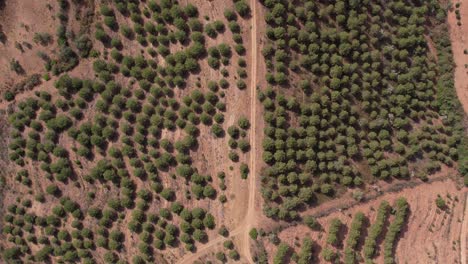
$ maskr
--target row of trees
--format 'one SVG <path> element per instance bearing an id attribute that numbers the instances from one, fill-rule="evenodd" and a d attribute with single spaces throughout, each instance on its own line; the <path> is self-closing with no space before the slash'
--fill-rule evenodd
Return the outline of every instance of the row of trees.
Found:
<path id="1" fill-rule="evenodd" d="M 349 230 L 348 232 L 348 236 L 346 241 L 346 245 L 344 251 L 344 262 L 347 264 L 352 264 L 357 263 L 357 255 L 356 248 L 358 243 L 361 236 L 361 233 L 366 219 L 365 215 L 361 212 L 357 212 L 354 216 Z"/>
<path id="2" fill-rule="evenodd" d="M 273 261 L 274 264 L 281 264 L 285 263 L 286 258 L 290 252 L 291 249 L 289 245 L 283 242 L 284 243 L 280 243 L 277 249 L 277 251 Z"/>
<path id="3" fill-rule="evenodd" d="M 390 207 L 389 203 L 387 201 L 383 201 L 379 206 L 376 219 L 374 223 L 369 227 L 368 235 L 365 240 L 363 248 L 365 259 L 372 259 L 376 251 L 377 239 L 382 233 L 389 213 Z"/>
<path id="4" fill-rule="evenodd" d="M 397 240 L 401 230 L 406 221 L 407 216 L 409 209 L 409 205 L 405 198 L 402 197 L 397 199 L 395 203 L 395 217 L 389 226 L 384 240 L 384 260 L 385 264 L 390 264 L 395 263 L 394 252 L 395 244 Z"/>
<path id="5" fill-rule="evenodd" d="M 326 242 L 327 240 L 327 244 L 334 246 L 339 246 L 341 242 L 340 239 L 340 233 L 342 226 L 343 228 L 343 223 L 337 218 L 333 218 L 330 222 Z"/>
<path id="6" fill-rule="evenodd" d="M 384 228 L 388 223 L 388 218 L 392 208 L 387 201 L 382 201 L 379 206 L 376 218 L 367 231 L 364 243 L 362 248 L 365 262 L 371 263 L 377 249 L 377 239 L 383 235 Z M 405 198 L 401 197 L 396 200 L 394 209 L 395 217 L 388 227 L 383 243 L 384 257 L 386 263 L 394 263 L 393 254 L 396 239 L 404 224 L 409 210 L 409 205 Z M 362 212 L 357 212 L 354 216 L 347 233 L 346 243 L 343 252 L 343 259 L 344 263 L 357 263 L 362 260 L 361 254 L 357 250 L 368 219 Z M 341 238 L 344 224 L 337 217 L 330 220 L 326 238 L 326 244 L 321 251 L 321 256 L 328 262 L 333 262 L 339 259 L 341 254 L 337 251 L 341 246 Z M 310 263 L 313 259 L 313 242 L 307 235 L 303 239 L 301 249 L 299 253 L 292 252 L 291 248 L 287 243 L 278 241 L 279 245 L 274 259 L 275 263 L 283 263 L 288 256 L 298 263 Z M 314 217 L 307 215 L 304 219 L 304 224 L 308 225 L 312 230 L 317 231 L 321 229 L 320 225 Z"/>

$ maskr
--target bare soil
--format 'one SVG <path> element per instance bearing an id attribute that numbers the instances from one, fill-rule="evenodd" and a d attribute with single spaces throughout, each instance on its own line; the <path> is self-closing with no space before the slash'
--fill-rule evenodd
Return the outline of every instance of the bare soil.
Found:
<path id="1" fill-rule="evenodd" d="M 468 49 L 468 35 L 465 33 L 468 32 L 468 1 L 464 0 L 459 1 L 455 1 L 461 4 L 459 9 L 461 17 L 461 26 L 457 25 L 458 20 L 456 19 L 455 10 L 455 2 L 454 2 L 452 11 L 448 13 L 448 20 L 452 45 L 452 50 L 456 66 L 455 69 L 455 86 L 457 94 L 465 112 L 468 113 L 468 68 L 464 65 L 468 65 L 468 55 L 463 52 Z"/>
<path id="2" fill-rule="evenodd" d="M 381 201 L 385 200 L 392 204 L 398 197 L 405 197 L 410 205 L 410 212 L 399 239 L 395 258 L 398 263 L 460 263 L 460 251 L 459 242 L 463 216 L 466 190 L 460 189 L 454 181 L 448 179 L 405 189 L 399 192 L 385 194 L 376 199 L 353 206 L 347 209 L 333 212 L 317 219 L 325 231 L 313 231 L 304 225 L 292 226 L 281 231 L 278 235 L 281 241 L 286 242 L 299 253 L 301 240 L 306 236 L 310 237 L 316 242 L 314 257 L 321 262 L 325 262 L 322 258 L 320 253 L 322 249 L 326 247 L 326 233 L 331 219 L 338 218 L 349 228 L 352 218 L 356 212 L 364 212 L 371 224 L 375 221 L 376 211 Z M 437 195 L 441 195 L 448 204 L 447 210 L 443 211 L 437 208 L 435 202 Z M 266 248 L 271 261 L 276 251 L 276 246 L 267 241 Z M 380 243 L 378 254 L 375 259 L 375 263 L 383 263 L 382 248 Z M 341 235 L 346 242 L 348 229 L 346 227 Z M 343 247 L 339 247 L 336 251 L 343 253 Z M 340 201 L 347 204 L 347 200 Z"/>
<path id="3" fill-rule="evenodd" d="M 35 43 L 33 40 L 35 33 L 49 33 L 55 41 L 56 28 L 60 21 L 54 17 L 58 9 L 57 1 L 14 0 L 4 1 L 5 5 L 0 11 L 0 29 L 5 35 L 4 43 L 0 43 L 0 70 L 2 74 L 0 77 L 0 91 L 1 93 L 26 76 L 35 73 L 44 72 L 44 61 L 36 55 L 39 50 L 49 54 L 51 53 L 56 45 L 52 44 L 45 46 Z M 17 59 L 25 72 L 19 75 L 10 69 L 10 60 Z"/>
<path id="4" fill-rule="evenodd" d="M 250 250 L 250 238 L 248 233 L 253 226 L 255 226 L 257 218 L 256 207 L 260 204 L 256 198 L 257 191 L 256 187 L 258 183 L 257 177 L 258 171 L 257 166 L 257 157 L 261 154 L 261 150 L 257 149 L 257 122 L 259 121 L 257 117 L 257 112 L 259 108 L 256 103 L 257 101 L 257 76 L 259 76 L 257 69 L 258 48 L 257 44 L 258 40 L 257 25 L 258 20 L 257 15 L 256 0 L 250 0 L 250 6 L 252 11 L 249 25 L 243 28 L 250 28 L 249 32 L 243 32 L 248 46 L 250 47 L 247 52 L 250 85 L 247 89 L 249 95 L 242 94 L 232 96 L 233 100 L 237 100 L 236 105 L 240 111 L 248 109 L 250 113 L 251 126 L 249 130 L 249 136 L 251 149 L 248 156 L 249 160 L 249 167 L 248 186 L 243 182 L 231 182 L 235 189 L 231 196 L 235 199 L 231 204 L 233 206 L 226 210 L 233 215 L 230 217 L 222 217 L 233 224 L 235 228 L 230 230 L 230 238 L 233 238 L 241 254 L 242 261 L 246 261 L 251 264 L 253 260 Z M 223 242 L 229 239 L 219 236 L 205 245 L 199 248 L 196 253 L 184 256 L 178 263 L 192 263 L 196 260 L 205 257 Z M 211 12 L 223 12 L 225 9 L 219 10 L 214 7 Z M 229 123 L 233 124 L 233 118 L 227 117 Z M 210 3 L 211 6 L 215 6 L 215 3 Z"/>

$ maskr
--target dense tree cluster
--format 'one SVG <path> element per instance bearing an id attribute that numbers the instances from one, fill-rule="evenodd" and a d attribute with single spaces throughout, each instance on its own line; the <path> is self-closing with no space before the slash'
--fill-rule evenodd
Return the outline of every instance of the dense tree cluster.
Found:
<path id="1" fill-rule="evenodd" d="M 25 261 L 94 263 L 98 248 L 105 263 L 122 263 L 123 252 L 129 252 L 125 229 L 129 230 L 136 239 L 133 263 L 148 263 L 156 261 L 155 252 L 182 245 L 186 251 L 195 251 L 197 243 L 207 243 L 209 231 L 217 227 L 218 221 L 208 210 L 199 207 L 191 208 L 189 200 L 215 199 L 218 195 L 221 203 L 226 202 L 225 172 L 220 172 L 216 180 L 207 171 L 204 164 L 200 167 L 193 158 L 198 148 L 201 134 L 207 132 L 204 138 L 221 138 L 226 136 L 225 118 L 227 89 L 237 89 L 230 82 L 235 79 L 239 89 L 246 89 L 247 66 L 240 19 L 249 15 L 250 9 L 246 1 L 235 1 L 219 20 L 209 21 L 202 20 L 197 7 L 191 4 L 184 5 L 168 0 L 139 2 L 117 0 L 105 2 L 98 7 L 93 37 L 100 42 L 92 42 L 86 32 L 76 37 L 68 32 L 68 13 L 75 1 L 59 0 L 59 12 L 60 26 L 57 32 L 60 49 L 57 60 L 48 60 L 45 69 L 58 76 L 54 81 L 55 90 L 38 92 L 16 104 L 9 115 L 13 135 L 9 145 L 9 159 L 25 169 L 18 170 L 15 180 L 27 187 L 30 193 L 37 189 L 36 172 L 45 175 L 44 193 L 37 193 L 35 202 L 51 204 L 50 215 L 34 216 L 25 229 L 24 216 L 29 210 L 24 206 L 13 209 L 21 213 L 21 217 L 9 216 L 11 223 L 5 233 L 11 246 L 4 251 L 5 259 L 21 259 Z M 248 118 L 240 117 L 238 123 L 227 131 L 234 143 L 230 143 L 231 153 L 225 155 L 235 162 L 245 159 L 243 154 L 251 150 L 247 135 L 250 124 Z M 95 186 L 106 194 L 105 204 L 93 203 L 96 198 L 96 190 L 90 190 L 80 204 L 94 204 L 81 209 L 65 195 L 71 192 L 81 193 L 88 186 Z M 66 73 L 78 63 L 79 58 L 75 51 L 82 57 L 89 57 L 95 77 L 79 78 Z M 220 73 L 211 80 L 196 78 L 206 63 Z M 227 30 L 231 31 L 234 44 L 220 43 L 213 45 L 206 38 L 215 39 Z M 240 163 L 241 178 L 246 178 L 250 172 L 246 163 Z M 232 246 L 227 256 L 235 261 L 241 256 Z M 37 42 L 46 43 L 48 36 L 36 35 Z M 15 94 L 6 94 L 5 98 L 12 102 Z M 25 165 L 37 166 L 33 173 Z M 224 228 L 222 234 L 228 236 L 228 231 Z M 60 205 L 55 205 L 56 200 L 60 200 Z M 214 186 L 219 181 L 219 189 Z"/>
<path id="2" fill-rule="evenodd" d="M 297 218 L 297 210 L 313 201 L 314 193 L 333 195 L 338 185 L 350 187 L 363 185 L 363 178 L 372 176 L 379 179 L 419 177 L 423 179 L 440 169 L 442 164 L 452 167 L 458 158 L 457 143 L 460 139 L 460 134 L 445 122 L 440 110 L 441 104 L 436 103 L 439 66 L 428 55 L 428 50 L 424 34 L 427 21 L 443 12 L 437 2 L 417 3 L 400 0 L 381 2 L 368 0 L 360 1 L 306 1 L 299 3 L 277 0 L 265 0 L 267 29 L 266 33 L 267 41 L 262 51 L 268 69 L 265 77 L 269 85 L 259 91 L 259 99 L 264 108 L 265 136 L 263 143 L 263 158 L 268 167 L 264 173 L 262 194 L 266 203 L 265 212 L 267 216 L 284 220 Z M 365 169 L 355 165 L 363 161 Z"/>

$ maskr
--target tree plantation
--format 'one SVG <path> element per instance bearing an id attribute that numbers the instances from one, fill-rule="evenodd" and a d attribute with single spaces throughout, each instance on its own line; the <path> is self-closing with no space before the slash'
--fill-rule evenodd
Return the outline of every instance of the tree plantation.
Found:
<path id="1" fill-rule="evenodd" d="M 0 5 L 0 68 L 4 76 L 0 77 L 0 208 L 0 263 L 159 263 L 166 264 L 252 263 L 297 264 L 316 263 L 410 263 L 412 253 L 417 262 L 463 263 L 466 232 L 466 187 L 468 183 L 468 136 L 462 95 L 456 93 L 468 74 L 452 58 L 459 53 L 460 40 L 467 56 L 463 34 L 448 34 L 454 30 L 464 31 L 467 1 L 403 0 L 68 0 L 4 0 Z"/>

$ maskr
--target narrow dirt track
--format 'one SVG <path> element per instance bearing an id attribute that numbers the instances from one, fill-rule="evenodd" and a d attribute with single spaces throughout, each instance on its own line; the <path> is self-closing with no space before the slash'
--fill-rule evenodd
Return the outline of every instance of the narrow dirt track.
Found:
<path id="1" fill-rule="evenodd" d="M 252 53 L 251 58 L 251 66 L 250 97 L 250 105 L 251 109 L 250 118 L 251 125 L 250 130 L 250 143 L 251 147 L 249 165 L 250 169 L 249 182 L 249 195 L 248 206 L 246 215 L 240 225 L 230 232 L 229 238 L 232 238 L 241 235 L 240 244 L 240 248 L 241 256 L 245 258 L 248 262 L 253 264 L 253 258 L 250 249 L 250 241 L 249 232 L 255 222 L 256 212 L 255 204 L 256 196 L 256 153 L 257 149 L 256 138 L 256 121 L 257 115 L 256 108 L 257 88 L 256 90 L 257 78 L 257 58 L 258 54 L 257 49 L 257 27 L 256 0 L 250 0 L 252 13 L 251 22 L 251 49 Z M 208 253 L 211 248 L 229 239 L 218 235 L 218 237 L 198 248 L 196 253 L 186 255 L 176 263 L 180 264 L 191 264 Z"/>
<path id="2" fill-rule="evenodd" d="M 461 103 L 466 114 L 468 114 L 468 72 L 464 65 L 468 65 L 468 55 L 463 53 L 468 49 L 468 35 L 465 33 L 468 32 L 468 0 L 460 0 L 461 5 L 459 9 L 461 17 L 461 26 L 458 26 L 456 16 L 454 11 L 448 13 L 448 20 L 450 31 L 450 36 L 452 44 L 452 49 L 455 65 L 456 65 L 454 75 L 455 86 L 457 95 Z"/>
<path id="3" fill-rule="evenodd" d="M 257 42 L 257 23 L 256 4 L 256 0 L 251 0 L 251 5 L 252 15 L 251 20 L 252 24 L 251 29 L 251 49 L 252 53 L 251 60 L 251 73 L 250 96 L 251 113 L 250 116 L 251 123 L 250 134 L 250 143 L 251 147 L 250 154 L 250 165 L 249 186 L 249 197 L 247 214 L 244 222 L 244 235 L 241 250 L 244 256 L 249 263 L 254 263 L 250 249 L 250 241 L 249 232 L 255 222 L 256 212 L 255 204 L 256 196 L 256 156 L 257 152 L 256 145 L 256 117 L 257 111 L 256 107 L 257 93 Z"/>
<path id="4" fill-rule="evenodd" d="M 464 53 L 468 48 L 468 40 L 466 32 L 468 31 L 468 0 L 459 0 L 460 5 L 459 10 L 461 17 L 461 25 L 457 26 L 457 21 L 455 13 L 456 8 L 454 7 L 452 12 L 448 12 L 448 20 L 450 31 L 450 36 L 452 44 L 452 49 L 454 60 L 456 66 L 455 68 L 454 77 L 456 92 L 466 114 L 468 114 L 468 72 L 465 65 L 468 65 L 468 55 Z M 467 263 L 467 245 L 468 213 L 468 194 L 465 199 L 465 209 L 463 217 L 462 229 L 460 233 L 460 263 L 464 264 Z"/>
<path id="5" fill-rule="evenodd" d="M 460 234 L 460 263 L 467 263 L 467 253 L 466 248 L 467 250 L 467 243 L 466 245 L 468 233 L 467 235 L 468 223 L 468 194 L 465 194 L 464 214 L 463 217 L 462 228 Z"/>

